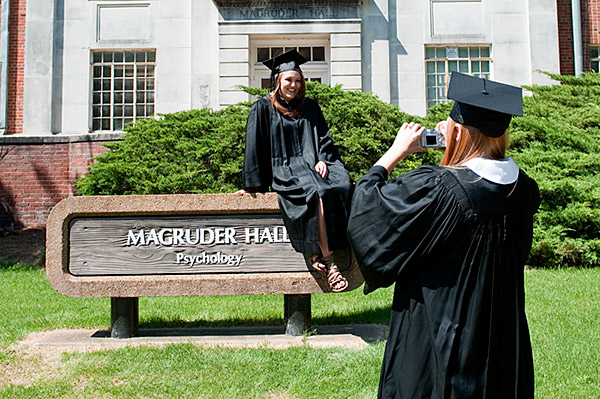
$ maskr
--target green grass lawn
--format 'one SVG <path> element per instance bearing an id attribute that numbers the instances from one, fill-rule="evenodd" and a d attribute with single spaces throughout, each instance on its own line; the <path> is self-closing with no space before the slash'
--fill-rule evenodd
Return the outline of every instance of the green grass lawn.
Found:
<path id="1" fill-rule="evenodd" d="M 255 349 L 233 350 L 220 348 L 208 349 L 188 344 L 171 345 L 164 348 L 127 348 L 88 353 L 33 355 L 16 352 L 11 345 L 28 333 L 58 328 L 89 328 L 108 329 L 110 322 L 110 301 L 106 299 L 84 299 L 63 297 L 50 287 L 43 272 L 33 268 L 0 264 L 0 398 L 358 398 L 374 398 L 376 394 L 384 343 L 373 343 L 364 350 L 294 348 L 283 350 Z M 535 269 L 526 272 L 527 309 L 534 351 L 537 398 L 597 398 L 600 394 L 600 269 L 570 269 L 548 270 Z M 283 324 L 283 297 L 279 295 L 261 296 L 148 298 L 140 298 L 140 328 Z M 365 297 L 359 289 L 349 293 L 314 295 L 312 303 L 314 324 L 388 323 L 392 290 L 379 290 Z"/>

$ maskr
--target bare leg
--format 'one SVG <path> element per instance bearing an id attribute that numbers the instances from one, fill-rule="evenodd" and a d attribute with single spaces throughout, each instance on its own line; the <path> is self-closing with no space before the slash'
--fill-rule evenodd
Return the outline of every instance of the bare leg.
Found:
<path id="1" fill-rule="evenodd" d="M 329 257 L 332 253 L 329 248 L 328 243 L 324 213 L 323 203 L 321 198 L 319 198 L 318 218 L 319 218 L 318 240 L 321 251 L 323 257 Z"/>

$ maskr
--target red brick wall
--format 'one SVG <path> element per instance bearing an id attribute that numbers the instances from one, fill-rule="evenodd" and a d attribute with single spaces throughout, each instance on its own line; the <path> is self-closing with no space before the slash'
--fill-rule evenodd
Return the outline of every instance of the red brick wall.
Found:
<path id="1" fill-rule="evenodd" d="M 6 229 L 11 227 L 18 228 L 32 228 L 45 227 L 48 215 L 52 207 L 62 199 L 74 195 L 74 184 L 77 179 L 88 171 L 89 166 L 93 161 L 93 157 L 103 153 L 108 149 L 96 141 L 87 141 L 71 142 L 65 139 L 60 142 L 49 142 L 40 138 L 28 137 L 14 144 L 7 140 L 0 142 L 0 187 L 0 228 Z"/>
<path id="2" fill-rule="evenodd" d="M 25 47 L 25 34 L 26 0 L 11 0 L 10 5 L 9 32 L 8 80 L 7 110 L 6 121 L 7 127 L 6 134 L 18 134 L 23 132 L 23 93 L 24 71 Z"/>
<path id="3" fill-rule="evenodd" d="M 571 5 L 571 0 L 557 0 L 559 39 L 560 69 L 560 73 L 564 75 L 574 75 L 573 35 Z M 600 0 L 580 0 L 581 22 L 583 70 L 588 72 L 591 68 L 589 54 L 589 48 L 591 44 L 600 44 Z"/>
<path id="4" fill-rule="evenodd" d="M 588 0 L 589 29 L 590 39 L 590 45 L 600 45 L 600 0 Z"/>

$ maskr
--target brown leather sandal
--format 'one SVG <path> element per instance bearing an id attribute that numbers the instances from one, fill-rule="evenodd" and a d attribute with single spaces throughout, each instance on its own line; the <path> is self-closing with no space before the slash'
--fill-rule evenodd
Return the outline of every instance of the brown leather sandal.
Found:
<path id="1" fill-rule="evenodd" d="M 341 273 L 338 266 L 333 262 L 333 255 L 321 258 L 321 261 L 325 264 L 327 272 L 327 276 L 328 284 L 332 292 L 342 292 L 348 288 L 348 281 Z"/>
<path id="2" fill-rule="evenodd" d="M 320 255 L 321 254 L 314 254 L 310 256 L 310 262 L 313 268 L 318 271 L 326 275 L 327 273 L 327 267 L 325 263 L 323 261 Z"/>

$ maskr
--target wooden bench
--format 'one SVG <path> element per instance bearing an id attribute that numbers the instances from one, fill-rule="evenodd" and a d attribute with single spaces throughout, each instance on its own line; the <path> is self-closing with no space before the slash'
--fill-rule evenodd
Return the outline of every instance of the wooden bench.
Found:
<path id="1" fill-rule="evenodd" d="M 325 277 L 309 269 L 304 258 L 291 247 L 280 213 L 275 192 L 255 195 L 221 194 L 69 197 L 57 204 L 50 213 L 47 225 L 46 271 L 51 286 L 60 293 L 73 297 L 111 297 L 111 337 L 130 338 L 138 333 L 138 298 L 152 296 L 194 296 L 272 294 L 284 294 L 284 314 L 286 335 L 300 335 L 311 326 L 310 294 L 330 291 Z M 343 273 L 349 282 L 348 291 L 359 287 L 364 280 L 349 250 L 341 251 L 339 261 L 348 267 Z"/>

